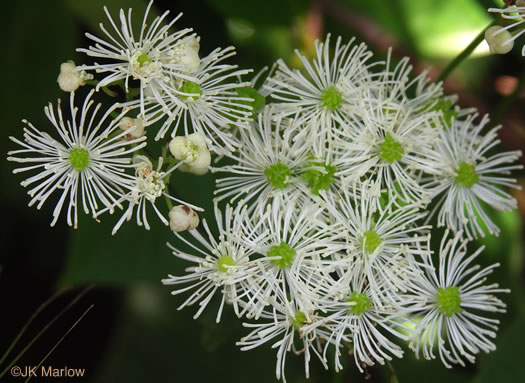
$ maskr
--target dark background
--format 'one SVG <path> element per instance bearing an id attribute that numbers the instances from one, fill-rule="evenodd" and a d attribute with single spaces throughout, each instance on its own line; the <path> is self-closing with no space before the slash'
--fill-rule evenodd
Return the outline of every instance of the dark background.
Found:
<path id="1" fill-rule="evenodd" d="M 172 256 L 165 243 L 176 238 L 151 215 L 154 224 L 150 233 L 128 222 L 115 237 L 110 235 L 114 217 L 106 217 L 100 225 L 83 216 L 78 230 L 69 229 L 62 218 L 54 228 L 50 227 L 53 205 L 51 200 L 40 211 L 26 206 L 29 198 L 19 183 L 24 176 L 11 174 L 15 164 L 6 162 L 7 152 L 17 146 L 7 139 L 11 135 L 22 138 L 22 117 L 41 128 L 49 126 L 42 107 L 59 97 L 68 98 L 56 85 L 60 63 L 73 58 L 78 65 L 88 61 L 74 49 L 89 45 L 83 34 L 86 30 L 99 35 L 98 22 L 108 24 L 101 7 L 106 4 L 115 18 L 119 7 L 132 7 L 136 22 L 141 20 L 146 3 L 140 0 L 30 0 L 2 3 L 0 79 L 2 86 L 0 152 L 5 154 L 1 164 L 0 212 L 4 222 L 0 234 L 0 355 L 4 353 L 37 307 L 58 291 L 65 291 L 37 316 L 0 368 L 0 373 L 55 315 L 61 312 L 86 285 L 95 284 L 65 315 L 61 316 L 15 364 L 22 367 L 37 365 L 73 324 L 93 304 L 92 308 L 43 364 L 49 367 L 86 368 L 86 382 L 172 382 L 236 381 L 275 382 L 275 351 L 268 346 L 242 353 L 234 344 L 246 332 L 239 321 L 228 311 L 218 326 L 211 306 L 199 320 L 192 320 L 195 309 L 175 310 L 184 297 L 174 297 L 159 281 L 169 273 L 182 274 L 184 265 Z M 293 65 L 299 65 L 292 52 L 295 47 L 311 58 L 315 38 L 322 38 L 329 32 L 346 40 L 354 36 L 370 45 L 377 60 L 384 57 L 388 46 L 393 46 L 394 57 L 411 56 L 416 73 L 430 66 L 433 78 L 493 17 L 485 11 L 499 2 L 468 0 L 445 1 L 439 0 L 337 0 L 315 1 L 285 0 L 249 1 L 231 0 L 155 1 L 155 14 L 170 10 L 172 16 L 185 12 L 177 27 L 192 27 L 201 37 L 201 55 L 233 43 L 238 49 L 237 64 L 257 71 L 281 57 Z M 494 216 L 503 234 L 478 241 L 471 246 L 488 246 L 479 260 L 482 264 L 502 263 L 491 280 L 513 290 L 502 298 L 508 303 L 508 314 L 499 316 L 501 325 L 497 340 L 498 351 L 479 357 L 475 365 L 448 370 L 438 361 L 416 361 L 408 349 L 404 359 L 391 362 L 400 382 L 525 382 L 525 321 L 523 243 L 523 217 L 525 213 L 525 195 L 520 191 L 514 193 L 520 204 L 520 210 Z M 522 39 L 510 54 L 503 56 L 478 55 L 463 63 L 445 82 L 446 93 L 458 93 L 461 105 L 492 113 L 494 123 L 502 123 L 500 150 L 522 149 L 525 144 L 524 88 L 525 58 L 520 56 Z M 312 358 L 310 382 L 388 382 L 391 374 L 386 366 L 370 367 L 366 374 L 358 374 L 351 357 L 346 357 L 343 373 L 325 372 L 319 362 Z M 177 174 L 176 191 L 183 200 L 205 207 L 209 218 L 214 180 L 213 175 L 199 176 Z M 305 382 L 302 357 L 288 356 L 286 373 L 288 382 Z M 525 185 L 523 172 L 517 172 L 518 181 Z"/>

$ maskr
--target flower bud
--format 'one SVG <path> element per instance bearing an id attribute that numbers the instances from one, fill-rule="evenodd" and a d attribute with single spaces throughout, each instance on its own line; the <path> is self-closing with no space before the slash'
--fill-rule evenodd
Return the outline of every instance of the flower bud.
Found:
<path id="1" fill-rule="evenodd" d="M 170 227 L 172 231 L 177 232 L 188 230 L 192 230 L 196 228 L 199 224 L 199 218 L 197 214 L 189 207 L 184 205 L 174 206 L 170 211 L 169 214 Z"/>
<path id="2" fill-rule="evenodd" d="M 179 61 L 186 69 L 187 73 L 192 73 L 196 72 L 199 68 L 200 64 L 200 60 L 199 53 L 200 46 L 198 37 L 194 36 L 191 36 L 185 40 L 181 48 Z"/>
<path id="3" fill-rule="evenodd" d="M 60 73 L 57 79 L 60 88 L 64 91 L 69 92 L 73 92 L 81 86 L 85 85 L 85 81 L 88 80 L 93 79 L 93 75 L 89 74 L 82 70 L 82 71 L 77 68 L 72 60 L 70 60 L 61 64 L 60 69 Z"/>
<path id="4" fill-rule="evenodd" d="M 177 136 L 170 142 L 169 147 L 171 153 L 177 160 L 185 162 L 179 168 L 181 171 L 188 172 L 198 175 L 203 175 L 207 172 L 211 162 L 211 155 L 207 147 L 205 137 L 199 133 L 194 133 L 187 136 Z"/>
<path id="5" fill-rule="evenodd" d="M 119 127 L 120 129 L 127 132 L 126 137 L 129 141 L 130 140 L 144 136 L 144 120 L 139 118 L 135 119 L 129 117 L 125 117 L 120 120 Z"/>
<path id="6" fill-rule="evenodd" d="M 505 54 L 512 50 L 514 44 L 511 33 L 507 30 L 500 26 L 492 26 L 485 31 L 485 39 L 489 47 L 490 52 L 494 54 Z"/>

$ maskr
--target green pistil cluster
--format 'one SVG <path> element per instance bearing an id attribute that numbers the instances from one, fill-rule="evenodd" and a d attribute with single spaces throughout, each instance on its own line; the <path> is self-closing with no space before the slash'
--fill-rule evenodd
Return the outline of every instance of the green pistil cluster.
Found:
<path id="1" fill-rule="evenodd" d="M 313 195 L 318 195 L 320 190 L 328 190 L 330 185 L 330 184 L 334 183 L 334 176 L 337 170 L 334 166 L 325 164 L 320 161 L 314 161 L 309 164 L 312 166 L 323 167 L 325 171 L 323 172 L 316 169 L 312 169 L 308 170 L 301 175 L 302 179 L 307 182 L 308 186 L 310 187 Z"/>
<path id="2" fill-rule="evenodd" d="M 252 107 L 252 118 L 257 120 L 257 112 L 265 106 L 266 100 L 264 96 L 259 93 L 256 89 L 249 87 L 236 88 L 236 91 L 239 97 L 247 98 L 251 98 L 253 101 L 237 100 L 235 104 L 247 105 Z M 233 105 L 232 108 L 235 109 L 240 110 L 240 108 L 235 108 L 236 105 Z"/>
<path id="3" fill-rule="evenodd" d="M 181 87 L 180 86 L 179 91 L 184 93 L 193 94 L 193 96 L 179 95 L 181 98 L 185 100 L 190 99 L 195 100 L 199 99 L 202 94 L 202 90 L 199 84 L 186 80 L 185 80 Z"/>
<path id="4" fill-rule="evenodd" d="M 435 105 L 429 111 L 441 111 L 443 114 L 443 118 L 445 122 L 444 130 L 445 130 L 452 125 L 453 119 L 457 118 L 457 113 L 454 109 L 451 101 L 447 99 L 439 99 Z"/>
<path id="5" fill-rule="evenodd" d="M 366 231 L 363 235 L 363 237 L 361 240 L 363 244 L 363 241 L 365 245 L 365 249 L 370 253 L 373 253 L 381 243 L 382 241 L 381 237 L 374 231 L 372 230 L 368 230 L 370 231 Z"/>
<path id="6" fill-rule="evenodd" d="M 306 317 L 304 313 L 300 311 L 298 311 L 292 320 L 293 326 L 295 330 L 299 330 L 304 324 L 306 321 Z"/>
<path id="7" fill-rule="evenodd" d="M 455 178 L 455 183 L 462 185 L 468 188 L 470 188 L 475 184 L 479 182 L 479 176 L 475 170 L 475 166 L 470 164 L 466 162 L 462 162 L 457 170 L 455 171 L 457 175 Z"/>
<path id="8" fill-rule="evenodd" d="M 144 53 L 137 57 L 137 61 L 139 65 L 140 69 L 141 68 L 146 64 L 151 62 L 151 60 L 148 56 L 148 55 Z"/>
<path id="9" fill-rule="evenodd" d="M 272 165 L 264 170 L 264 174 L 267 178 L 268 182 L 272 184 L 276 188 L 281 189 L 285 188 L 288 184 L 288 179 L 292 173 L 288 166 L 284 165 L 279 160 L 277 163 Z"/>
<path id="10" fill-rule="evenodd" d="M 74 148 L 69 151 L 69 158 L 71 166 L 78 172 L 82 171 L 89 166 L 89 153 L 86 149 L 80 148 Z"/>
<path id="11" fill-rule="evenodd" d="M 453 314 L 462 312 L 461 305 L 461 299 L 459 289 L 458 287 L 452 287 L 442 288 L 438 288 L 437 299 L 437 305 L 441 313 L 451 318 Z"/>
<path id="12" fill-rule="evenodd" d="M 294 257 L 296 253 L 295 249 L 291 248 L 286 242 L 282 242 L 278 245 L 275 245 L 271 247 L 267 254 L 268 257 L 280 257 L 280 259 L 274 259 L 269 262 L 277 266 L 281 269 L 287 268 L 292 265 Z"/>
<path id="13" fill-rule="evenodd" d="M 349 311 L 357 315 L 361 315 L 368 310 L 371 306 L 371 300 L 367 297 L 365 293 L 358 293 L 354 291 L 352 294 L 352 296 L 347 299 L 347 302 L 351 302 L 355 303 L 355 305 L 349 306 Z"/>
<path id="14" fill-rule="evenodd" d="M 395 161 L 399 161 L 403 158 L 404 150 L 400 143 L 395 140 L 390 134 L 387 134 L 384 139 L 379 148 L 379 155 L 382 160 L 389 163 L 389 164 L 393 164 Z"/>
<path id="15" fill-rule="evenodd" d="M 340 92 L 332 85 L 327 89 L 323 90 L 321 94 L 321 99 L 324 107 L 330 110 L 336 110 L 341 107 L 343 102 L 343 98 Z"/>
<path id="16" fill-rule="evenodd" d="M 218 269 L 222 272 L 227 272 L 229 268 L 226 266 L 233 266 L 235 263 L 232 256 L 227 255 L 223 255 L 219 257 L 217 261 Z"/>

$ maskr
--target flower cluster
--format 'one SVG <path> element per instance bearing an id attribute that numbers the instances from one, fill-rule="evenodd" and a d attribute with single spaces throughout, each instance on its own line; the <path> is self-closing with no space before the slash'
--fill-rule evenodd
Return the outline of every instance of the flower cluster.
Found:
<path id="1" fill-rule="evenodd" d="M 504 311 L 505 306 L 494 294 L 509 291 L 484 281 L 495 265 L 482 269 L 472 263 L 482 249 L 470 255 L 466 247 L 471 239 L 500 231 L 487 213 L 487 206 L 502 211 L 514 209 L 517 201 L 501 187 L 517 188 L 516 181 L 506 175 L 522 166 L 514 164 L 521 152 L 492 153 L 497 140 L 497 127 L 485 132 L 489 117 L 479 118 L 475 110 L 458 107 L 455 96 L 444 96 L 441 84 L 428 81 L 425 72 L 413 78 L 407 58 L 394 65 L 389 54 L 385 62 L 373 62 L 367 47 L 338 39 L 331 50 L 329 35 L 324 42 L 316 42 L 316 56 L 311 62 L 298 53 L 305 70 L 291 69 L 280 59 L 257 92 L 267 97 L 250 130 L 240 130 L 237 136 L 239 151 L 226 155 L 232 164 L 211 168 L 217 175 L 216 217 L 218 234 L 205 223 L 205 234 L 190 230 L 191 239 L 178 234 L 178 238 L 194 249 L 192 254 L 171 245 L 174 255 L 193 264 L 184 275 L 170 275 L 163 283 L 176 286 L 172 294 L 192 292 L 180 307 L 198 304 L 197 318 L 216 294 L 220 296 L 219 321 L 225 306 L 230 305 L 250 332 L 237 343 L 245 351 L 269 342 L 277 351 L 276 376 L 284 379 L 284 367 L 288 352 L 304 355 L 306 376 L 313 353 L 326 369 L 332 363 L 337 371 L 343 368 L 342 356 L 346 348 L 352 353 L 358 370 L 404 355 L 401 343 L 407 342 L 417 355 L 431 360 L 437 354 L 448 368 L 453 363 L 473 362 L 476 353 L 491 351 L 498 320 L 484 315 Z M 430 247 L 432 227 L 447 226 L 438 252 Z M 219 207 L 227 201 L 224 215 Z"/>
<path id="2" fill-rule="evenodd" d="M 161 282 L 173 286 L 173 295 L 190 294 L 179 307 L 198 305 L 197 318 L 217 295 L 220 302 L 216 321 L 229 306 L 250 331 L 237 344 L 245 351 L 269 342 L 277 351 L 276 377 L 285 379 L 285 362 L 289 352 L 304 355 L 306 376 L 313 353 L 325 368 L 343 369 L 342 354 L 349 349 L 359 370 L 403 356 L 402 341 L 427 360 L 438 356 L 446 366 L 474 361 L 477 353 L 491 351 L 498 321 L 485 314 L 504 311 L 505 304 L 493 294 L 508 292 L 485 280 L 497 264 L 483 269 L 472 263 L 482 250 L 469 254 L 469 240 L 500 232 L 488 209 L 503 211 L 516 209 L 516 201 L 504 188 L 519 188 L 509 172 L 522 167 L 515 164 L 521 152 L 495 152 L 498 127 L 486 129 L 490 119 L 457 105 L 457 97 L 444 94 L 441 84 L 430 82 L 425 72 L 413 77 L 407 57 L 394 64 L 390 52 L 384 61 L 374 61 L 366 45 L 336 38 L 335 47 L 329 36 L 317 45 L 312 61 L 297 52 L 302 69 L 293 69 L 280 59 L 269 73 L 262 72 L 249 82 L 241 78 L 251 72 L 225 62 L 235 54 L 234 48 L 216 49 L 207 56 L 200 57 L 200 38 L 189 29 L 173 31 L 177 17 L 168 22 L 168 12 L 149 21 L 152 3 L 148 5 L 140 31 L 131 30 L 131 9 L 114 20 L 105 8 L 111 28 L 100 27 L 106 39 L 86 34 L 95 45 L 77 50 L 100 61 L 77 66 L 72 61 L 62 65 L 58 86 L 70 93 L 70 116 L 63 116 L 60 104 L 44 109 L 57 134 L 57 139 L 27 122 L 23 140 L 11 139 L 22 148 L 9 153 L 9 160 L 25 164 L 14 172 L 34 172 L 21 185 L 32 185 L 30 205 L 42 206 L 53 193 L 58 195 L 52 226 L 65 209 L 68 224 L 77 227 L 79 205 L 96 219 L 107 212 L 123 211 L 112 232 L 134 217 L 138 225 L 149 229 L 147 206 L 174 232 L 178 242 L 169 245 L 175 256 L 191 264 L 183 275 L 170 275 Z M 199 222 L 195 207 L 170 195 L 170 188 L 176 181 L 176 170 L 202 175 L 209 170 L 218 175 L 215 202 L 215 223 Z M 119 100 L 106 109 L 93 100 L 98 89 Z M 447 227 L 438 250 L 429 246 L 434 227 Z M 153 156 L 147 139 L 164 140 L 160 154 Z M 78 111 L 79 86 L 93 85 Z M 219 156 L 215 166 L 210 167 L 213 153 Z M 165 200 L 169 214 L 157 205 Z"/>
<path id="3" fill-rule="evenodd" d="M 151 1 L 146 10 L 140 31 L 133 31 L 131 24 L 131 8 L 126 12 L 121 9 L 118 20 L 113 19 L 108 9 L 104 8 L 111 28 L 99 25 L 106 39 L 87 33 L 86 36 L 95 44 L 87 48 L 78 48 L 79 52 L 101 61 L 77 66 L 72 60 L 62 64 L 57 81 L 61 89 L 70 93 L 70 113 L 63 115 L 59 100 L 56 113 L 53 106 L 46 107 L 46 114 L 56 131 L 56 138 L 45 130 L 39 130 L 27 122 L 23 141 L 16 138 L 10 138 L 23 148 L 9 152 L 9 161 L 30 164 L 14 171 L 36 173 L 22 182 L 22 186 L 35 185 L 29 192 L 31 199 L 29 205 L 37 204 L 38 209 L 55 193 L 59 195 L 51 226 L 55 224 L 62 210 L 67 210 L 67 223 L 76 228 L 78 224 L 78 206 L 97 220 L 103 213 L 123 209 L 123 214 L 114 227 L 113 234 L 135 214 L 137 225 L 150 229 L 146 213 L 149 204 L 162 222 L 174 228 L 196 227 L 194 223 L 187 225 L 179 212 L 182 206 L 198 210 L 202 209 L 170 196 L 169 187 L 174 170 L 178 169 L 201 175 L 208 171 L 212 153 L 225 154 L 235 150 L 234 131 L 248 128 L 253 111 L 252 98 L 245 96 L 249 82 L 242 82 L 240 78 L 251 70 L 240 70 L 224 61 L 235 54 L 233 47 L 222 49 L 218 48 L 204 58 L 199 55 L 200 38 L 189 29 L 174 31 L 174 25 L 181 15 L 168 22 L 168 11 L 150 21 Z M 163 139 L 169 131 L 173 142 L 165 140 L 163 152 L 154 157 L 147 145 L 148 135 L 157 140 Z M 95 91 L 102 90 L 114 99 L 106 111 L 102 103 L 95 105 Z M 88 85 L 96 87 L 83 98 L 80 115 L 77 103 L 82 92 L 79 88 Z M 163 198 L 170 210 L 171 223 L 158 205 Z M 181 128 L 185 136 L 175 136 Z M 182 205 L 173 207 L 172 200 Z M 192 210 L 187 217 L 196 215 Z"/>

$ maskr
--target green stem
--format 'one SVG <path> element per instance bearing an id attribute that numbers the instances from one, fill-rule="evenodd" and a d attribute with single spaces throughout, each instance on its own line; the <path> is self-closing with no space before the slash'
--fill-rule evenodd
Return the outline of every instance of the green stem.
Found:
<path id="1" fill-rule="evenodd" d="M 172 207 L 173 209 L 173 204 L 171 200 L 166 196 L 164 196 L 165 198 L 165 200 L 169 210 L 171 211 Z"/>
<path id="2" fill-rule="evenodd" d="M 2 365 L 7 357 L 18 342 L 24 333 L 25 333 L 29 326 L 36 317 L 50 304 L 59 296 L 62 294 L 56 293 L 49 298 L 37 308 L 37 309 L 31 316 L 17 335 L 13 342 L 10 345 L 6 351 L 0 359 L 0 365 Z"/>
<path id="3" fill-rule="evenodd" d="M 110 90 L 107 86 L 101 88 L 104 93 L 111 97 L 114 97 L 118 96 L 118 93 L 115 92 Z"/>
<path id="4" fill-rule="evenodd" d="M 94 306 L 93 303 L 77 320 L 50 350 L 39 363 L 34 370 L 38 370 L 40 367 L 47 359 L 53 352 L 62 342 L 66 337 L 78 324 L 84 317 Z M 26 383 L 31 379 L 32 375 L 30 373 L 28 377 L 25 381 L 25 383 Z"/>
<path id="5" fill-rule="evenodd" d="M 20 352 L 4 370 L 0 374 L 0 380 L 11 368 L 25 353 L 54 323 L 63 315 L 77 303 L 93 286 L 92 284 L 81 291 L 69 304 L 48 322 L 37 334 Z"/>
<path id="6" fill-rule="evenodd" d="M 444 81 L 456 67 L 460 65 L 465 59 L 469 57 L 479 44 L 484 40 L 484 36 L 486 29 L 487 29 L 495 24 L 494 20 L 493 22 L 483 29 L 469 45 L 457 56 L 446 66 L 438 77 L 437 82 Z"/>

